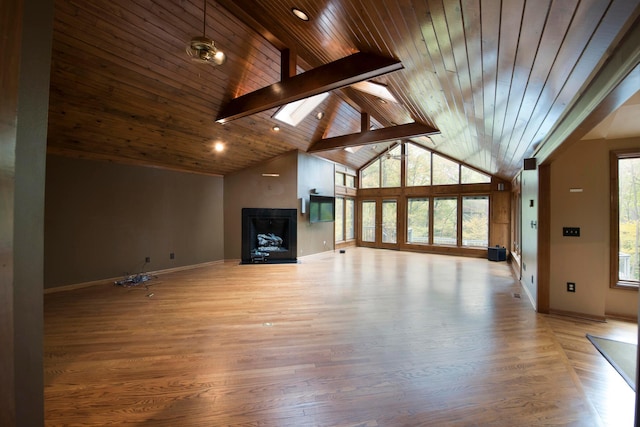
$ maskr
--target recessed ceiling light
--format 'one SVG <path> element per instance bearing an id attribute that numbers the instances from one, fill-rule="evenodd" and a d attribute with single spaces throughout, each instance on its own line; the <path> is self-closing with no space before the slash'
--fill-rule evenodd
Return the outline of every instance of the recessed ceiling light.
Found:
<path id="1" fill-rule="evenodd" d="M 214 145 L 214 149 L 216 152 L 220 152 L 224 151 L 225 146 L 224 145 L 222 142 L 216 142 Z"/>
<path id="2" fill-rule="evenodd" d="M 324 112 L 319 112 L 316 114 L 316 118 L 319 120 L 321 120 L 324 116 Z"/>
<path id="3" fill-rule="evenodd" d="M 276 125 L 277 126 L 273 126 L 272 129 L 275 133 L 276 132 L 280 131 L 280 127 Z"/>
<path id="4" fill-rule="evenodd" d="M 291 10 L 291 11 L 295 16 L 301 20 L 305 21 L 309 21 L 310 18 L 309 17 L 305 12 L 298 8 L 294 7 Z"/>

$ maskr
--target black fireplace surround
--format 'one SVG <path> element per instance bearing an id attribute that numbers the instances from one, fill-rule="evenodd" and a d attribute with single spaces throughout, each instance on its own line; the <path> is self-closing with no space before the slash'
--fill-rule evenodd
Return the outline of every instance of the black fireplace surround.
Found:
<path id="1" fill-rule="evenodd" d="M 297 209 L 242 208 L 242 264 L 271 263 L 297 263 Z"/>

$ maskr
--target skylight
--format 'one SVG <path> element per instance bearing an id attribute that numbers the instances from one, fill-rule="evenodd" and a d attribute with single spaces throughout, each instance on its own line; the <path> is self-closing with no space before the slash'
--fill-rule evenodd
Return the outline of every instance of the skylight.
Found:
<path id="1" fill-rule="evenodd" d="M 369 81 L 361 81 L 350 86 L 353 88 L 372 95 L 377 97 L 382 100 L 398 103 L 397 99 L 391 93 L 386 86 L 381 84 Z"/>
<path id="2" fill-rule="evenodd" d="M 320 94 L 307 98 L 287 104 L 282 107 L 275 113 L 274 118 L 289 125 L 296 126 L 310 113 L 319 105 L 320 105 L 329 94 L 328 91 Z"/>

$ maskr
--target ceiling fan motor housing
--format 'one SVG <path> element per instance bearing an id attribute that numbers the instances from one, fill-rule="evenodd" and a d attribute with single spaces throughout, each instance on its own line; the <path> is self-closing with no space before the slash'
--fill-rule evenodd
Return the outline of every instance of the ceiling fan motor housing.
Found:
<path id="1" fill-rule="evenodd" d="M 188 50 L 189 54 L 195 59 L 204 62 L 211 62 L 220 65 L 226 60 L 225 55 L 220 51 L 218 51 L 213 40 L 203 36 L 193 37 L 190 43 L 190 50 Z"/>

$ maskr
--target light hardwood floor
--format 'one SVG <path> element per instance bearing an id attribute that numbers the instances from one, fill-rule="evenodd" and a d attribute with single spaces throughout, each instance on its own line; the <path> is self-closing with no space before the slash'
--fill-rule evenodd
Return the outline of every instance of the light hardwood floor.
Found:
<path id="1" fill-rule="evenodd" d="M 476 259 L 349 247 L 345 254 L 329 253 L 303 258 L 299 264 L 243 265 L 232 262 L 163 275 L 139 287 L 97 286 L 45 295 L 45 425 L 236 426 L 532 426 L 537 425 L 632 426 L 634 392 L 584 337 L 586 332 L 636 342 L 636 324 L 613 321 L 601 323 L 535 314 L 507 264 Z"/>

